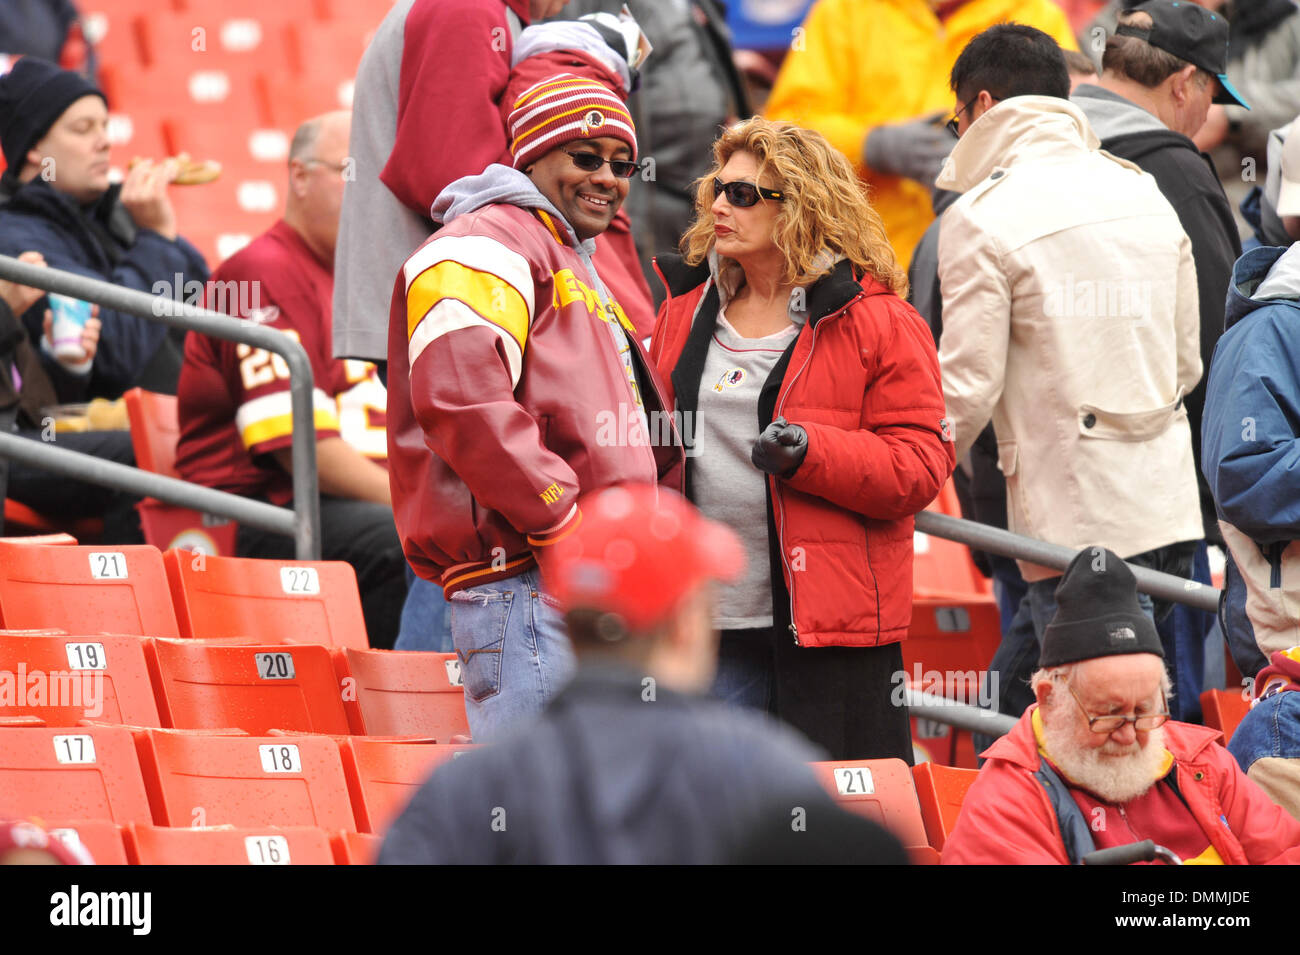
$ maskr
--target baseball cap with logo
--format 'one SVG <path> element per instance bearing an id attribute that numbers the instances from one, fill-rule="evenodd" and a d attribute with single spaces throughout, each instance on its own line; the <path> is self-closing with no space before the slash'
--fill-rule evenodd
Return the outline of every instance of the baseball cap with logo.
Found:
<path id="1" fill-rule="evenodd" d="M 1138 600 L 1135 576 L 1124 560 L 1108 549 L 1093 547 L 1082 550 L 1072 559 L 1055 591 L 1057 611 L 1044 630 L 1039 667 L 1048 668 L 1110 655 L 1150 653 L 1163 657 L 1163 648 L 1153 620 L 1142 608 Z"/>
<path id="2" fill-rule="evenodd" d="M 732 530 L 703 516 L 688 501 L 672 490 L 652 485 L 623 485 L 596 491 L 581 500 L 582 521 L 575 531 L 552 546 L 542 557 L 543 582 L 547 590 L 568 610 L 587 609 L 604 611 L 619 616 L 630 633 L 643 632 L 666 620 L 696 586 L 709 580 L 734 581 L 745 565 L 744 549 Z"/>
<path id="3" fill-rule="evenodd" d="M 1215 75 L 1221 87 L 1213 102 L 1224 104 L 1237 104 L 1247 109 L 1251 108 L 1228 80 L 1226 73 L 1229 27 L 1228 21 L 1218 14 L 1187 0 L 1148 0 L 1133 6 L 1126 5 L 1126 12 L 1142 12 L 1151 17 L 1151 28 L 1120 24 L 1114 32 L 1119 36 L 1133 36 Z"/>

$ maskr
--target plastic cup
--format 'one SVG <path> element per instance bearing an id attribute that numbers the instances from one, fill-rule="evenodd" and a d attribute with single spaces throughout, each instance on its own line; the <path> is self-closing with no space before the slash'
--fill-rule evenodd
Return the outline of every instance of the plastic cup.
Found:
<path id="1" fill-rule="evenodd" d="M 84 327 L 91 314 L 91 304 L 81 300 L 49 292 L 48 299 L 53 318 L 51 347 L 56 358 L 79 361 L 85 360 L 86 354 L 81 342 Z"/>

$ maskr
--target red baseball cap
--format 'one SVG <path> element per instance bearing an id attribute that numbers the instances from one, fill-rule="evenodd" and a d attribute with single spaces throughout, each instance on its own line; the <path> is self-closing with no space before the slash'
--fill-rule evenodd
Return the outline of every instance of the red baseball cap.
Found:
<path id="1" fill-rule="evenodd" d="M 618 614 L 631 631 L 644 631 L 667 619 L 693 587 L 707 580 L 731 581 L 738 577 L 746 561 L 740 540 L 728 527 L 708 519 L 678 493 L 655 485 L 622 485 L 594 492 L 581 499 L 582 523 L 573 533 L 556 543 L 543 557 L 542 571 L 546 588 L 567 609 L 585 608 Z"/>

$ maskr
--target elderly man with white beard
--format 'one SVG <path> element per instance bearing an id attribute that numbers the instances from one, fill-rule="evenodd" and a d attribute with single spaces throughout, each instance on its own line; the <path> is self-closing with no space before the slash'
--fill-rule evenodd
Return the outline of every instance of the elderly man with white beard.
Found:
<path id="1" fill-rule="evenodd" d="M 1300 824 L 1243 774 L 1213 729 L 1168 720 L 1169 681 L 1155 624 L 1138 603 L 1135 577 L 1125 562 L 1107 549 L 1095 547 L 1078 552 L 1056 589 L 1057 612 L 1045 630 L 1039 668 L 1030 680 L 1036 699 L 1011 732 L 986 749 L 981 773 L 966 797 L 959 820 L 943 851 L 943 864 L 1077 864 L 1089 852 L 1149 840 L 1174 851 L 1186 864 L 1300 863 Z"/>

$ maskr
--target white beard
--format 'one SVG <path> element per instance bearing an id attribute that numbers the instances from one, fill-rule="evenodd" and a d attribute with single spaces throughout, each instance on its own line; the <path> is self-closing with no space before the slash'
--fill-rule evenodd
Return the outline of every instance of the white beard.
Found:
<path id="1" fill-rule="evenodd" d="M 1057 714 L 1044 712 L 1042 722 L 1045 747 L 1053 762 L 1073 783 L 1114 804 L 1125 803 L 1146 793 L 1162 775 L 1166 762 L 1163 727 L 1150 731 L 1144 748 L 1135 741 L 1125 748 L 1108 739 L 1101 747 L 1087 748 L 1076 744 L 1064 719 L 1053 719 Z"/>

